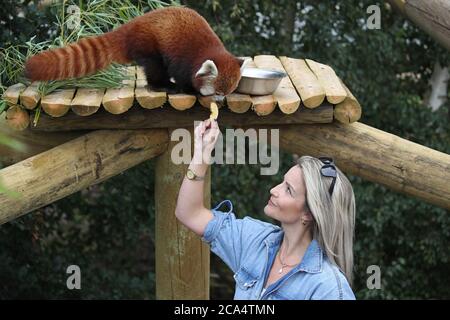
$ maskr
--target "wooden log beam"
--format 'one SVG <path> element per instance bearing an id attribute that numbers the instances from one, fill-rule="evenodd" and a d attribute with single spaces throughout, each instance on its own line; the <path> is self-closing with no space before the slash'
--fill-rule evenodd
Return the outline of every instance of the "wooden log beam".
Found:
<path id="1" fill-rule="evenodd" d="M 192 108 L 195 104 L 197 100 L 197 96 L 193 95 L 181 93 L 177 93 L 179 94 L 168 94 L 168 100 L 171 106 L 177 110 L 181 111 Z"/>
<path id="2" fill-rule="evenodd" d="M 74 95 L 77 89 L 58 89 L 47 95 L 42 98 L 41 103 L 42 109 L 49 115 L 53 117 L 61 117 L 65 115 L 69 110 L 71 106 L 71 102 Z"/>
<path id="3" fill-rule="evenodd" d="M 251 109 L 259 116 L 266 116 L 272 113 L 276 108 L 277 102 L 275 98 L 272 94 L 268 94 L 270 95 L 256 96 L 250 96 L 252 102 L 251 105 Z M 257 68 L 257 66 L 253 59 L 249 57 L 245 57 L 245 59 L 250 59 L 247 63 L 246 67 L 251 68 Z"/>
<path id="4" fill-rule="evenodd" d="M 136 70 L 136 78 L 137 78 L 136 82 L 135 97 L 141 107 L 149 109 L 153 109 L 155 108 L 162 107 L 167 100 L 167 93 L 164 91 L 155 91 L 150 87 L 148 85 L 146 76 L 143 67 L 137 65 Z"/>
<path id="5" fill-rule="evenodd" d="M 340 79 L 337 76 L 335 72 L 330 66 L 314 61 L 315 60 L 305 59 L 306 63 L 316 76 L 321 86 L 324 88 L 327 100 L 333 104 L 337 104 L 345 100 L 347 93 L 343 87 L 342 87 Z"/>
<path id="6" fill-rule="evenodd" d="M 211 103 L 214 102 L 215 102 L 214 97 L 213 95 L 207 96 L 197 95 L 197 99 L 200 105 L 205 108 L 210 109 Z M 218 104 L 217 103 L 218 108 L 222 108 L 223 106 L 224 105 Z"/>
<path id="7" fill-rule="evenodd" d="M 18 105 L 13 105 L 15 106 L 10 106 L 6 112 L 6 116 L 5 117 L 7 125 L 11 128 L 18 131 L 22 131 L 28 127 L 30 123 L 30 119 L 28 111 Z"/>
<path id="8" fill-rule="evenodd" d="M 399 11 L 401 14 L 405 14 L 405 8 L 404 10 L 406 0 L 387 0 L 387 2 L 389 2 L 391 6 L 395 8 L 395 10 Z"/>
<path id="9" fill-rule="evenodd" d="M 309 155 L 317 157 L 324 155 L 332 156 L 339 168 L 345 172 L 385 186 L 393 190 L 425 201 L 448 210 L 450 209 L 450 155 L 437 151 L 358 122 L 347 125 L 336 122 L 331 124 L 295 125 L 285 125 L 280 131 L 280 148 L 286 151 L 300 155 Z"/>
<path id="10" fill-rule="evenodd" d="M 154 128 L 187 127 L 193 126 L 193 121 L 207 119 L 210 114 L 210 110 L 197 104 L 196 106 L 187 111 L 182 112 L 174 109 L 171 107 L 167 107 L 150 110 L 135 106 L 125 113 L 118 115 L 111 114 L 101 109 L 96 113 L 88 117 L 81 117 L 72 113 L 60 118 L 53 118 L 41 113 L 39 120 L 36 126 L 31 126 L 30 129 L 35 131 L 59 131 L 80 130 L 103 129 L 131 129 Z M 218 121 L 222 125 L 247 124 L 252 125 L 306 123 L 328 123 L 333 121 L 333 106 L 329 104 L 325 104 L 317 108 L 311 109 L 301 107 L 293 114 L 287 115 L 283 113 L 278 109 L 265 116 L 259 116 L 253 112 L 249 112 L 237 114 L 225 108 L 220 108 Z"/>
<path id="11" fill-rule="evenodd" d="M 228 108 L 234 112 L 235 113 L 244 113 L 248 111 L 252 105 L 252 98 L 248 95 L 235 93 L 229 94 L 231 95 L 226 96 L 226 101 Z"/>
<path id="12" fill-rule="evenodd" d="M 396 8 L 420 28 L 426 32 L 438 42 L 450 51 L 450 1 L 446 0 L 426 0 L 428 1 L 420 0 L 387 0 L 392 6 Z"/>
<path id="13" fill-rule="evenodd" d="M 79 88 L 77 91 L 75 96 L 71 102 L 71 108 L 74 113 L 81 116 L 87 116 L 91 115 L 96 112 L 100 108 L 105 91 L 105 89 L 87 88 Z"/>
<path id="14" fill-rule="evenodd" d="M 162 92 L 154 91 L 149 88 L 146 79 L 138 79 L 136 82 L 135 97 L 141 107 L 148 109 L 153 109 L 161 107 L 166 103 L 167 99 L 167 92 Z"/>
<path id="15" fill-rule="evenodd" d="M 308 66 L 304 59 L 296 59 L 283 56 L 279 58 L 290 77 L 295 87 L 299 93 L 301 97 L 303 104 L 308 108 L 313 108 L 317 107 L 322 104 L 325 98 L 325 90 L 320 83 L 316 76 Z"/>
<path id="16" fill-rule="evenodd" d="M 0 181 L 9 191 L 20 194 L 19 198 L 11 197 L 5 194 L 0 194 L 0 224 L 13 220 L 29 212 L 67 196 L 91 185 L 101 182 L 161 153 L 167 148 L 168 138 L 167 130 L 161 129 L 155 130 L 101 130 L 92 132 L 13 165 L 0 170 Z"/>
<path id="17" fill-rule="evenodd" d="M 30 110 L 34 109 L 37 105 L 41 98 L 39 93 L 38 90 L 39 86 L 39 82 L 34 82 L 24 90 L 20 95 L 20 101 L 21 105 Z"/>
<path id="18" fill-rule="evenodd" d="M 131 66 L 126 68 L 126 71 L 128 78 L 127 80 L 122 80 L 122 85 L 118 88 L 111 88 L 107 89 L 102 99 L 102 104 L 104 108 L 108 111 L 113 114 L 121 114 L 125 112 L 133 106 L 134 100 L 134 93 L 136 82 L 136 66 Z"/>
<path id="19" fill-rule="evenodd" d="M 88 131 L 78 131 L 56 132 L 45 132 L 31 131 L 29 128 L 21 131 L 15 130 L 9 127 L 6 123 L 7 120 L 2 115 L 0 118 L 0 134 L 8 138 L 24 145 L 25 151 L 19 151 L 11 148 L 3 144 L 0 144 L 0 161 L 3 167 L 11 165 L 48 150 L 54 147 L 76 138 L 84 134 L 88 133 Z"/>
<path id="20" fill-rule="evenodd" d="M 290 114 L 295 112 L 299 108 L 301 100 L 295 89 L 293 84 L 288 76 L 283 78 L 273 94 L 272 95 L 276 100 L 279 108 L 283 113 Z M 269 55 L 259 55 L 254 57 L 254 61 L 258 68 L 273 70 L 282 72 L 287 73 L 283 66 L 281 62 L 277 57 Z"/>
<path id="21" fill-rule="evenodd" d="M 156 258 L 156 298 L 160 300 L 175 299 L 203 300 L 209 298 L 209 273 L 210 258 L 209 247 L 196 235 L 183 226 L 175 216 L 177 198 L 188 164 L 175 165 L 171 158 L 172 149 L 179 141 L 174 141 L 169 143 L 167 150 L 157 158 L 155 170 L 155 188 L 156 242 L 155 254 Z M 210 208 L 210 169 L 208 169 L 205 179 L 204 196 L 204 204 L 206 208 Z M 193 138 L 193 127 L 190 131 Z M 193 139 L 190 148 L 193 150 Z"/>
<path id="22" fill-rule="evenodd" d="M 3 93 L 2 97 L 3 101 L 4 99 L 8 105 L 13 106 L 18 104 L 19 102 L 19 97 L 22 92 L 26 89 L 25 85 L 21 83 L 17 83 L 17 84 L 11 86 L 7 88 L 7 90 Z"/>
<path id="23" fill-rule="evenodd" d="M 343 86 L 347 93 L 345 100 L 338 104 L 334 108 L 334 118 L 340 122 L 346 124 L 352 123 L 358 121 L 361 117 L 362 112 L 360 104 L 345 84 L 341 81 L 342 86 Z"/>

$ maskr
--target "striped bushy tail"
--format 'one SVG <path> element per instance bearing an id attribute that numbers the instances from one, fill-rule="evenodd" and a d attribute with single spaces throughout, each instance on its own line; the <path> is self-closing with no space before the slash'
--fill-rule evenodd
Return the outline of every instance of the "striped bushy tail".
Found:
<path id="1" fill-rule="evenodd" d="M 119 44 L 121 43 L 115 39 L 118 35 L 112 32 L 100 36 L 84 38 L 65 47 L 45 51 L 31 57 L 26 61 L 25 68 L 25 76 L 32 81 L 40 81 L 57 80 L 80 77 L 92 74 L 106 67 L 113 62 L 124 63 L 130 62 L 125 56 L 125 52 Z"/>

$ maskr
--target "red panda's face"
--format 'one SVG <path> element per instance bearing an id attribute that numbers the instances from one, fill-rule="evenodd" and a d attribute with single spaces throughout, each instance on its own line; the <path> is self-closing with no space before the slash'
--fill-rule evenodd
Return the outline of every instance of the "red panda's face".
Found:
<path id="1" fill-rule="evenodd" d="M 239 83 L 241 76 L 241 66 L 242 64 L 240 60 L 235 58 L 229 59 L 224 63 L 218 65 L 218 75 L 215 81 L 214 88 L 215 86 L 215 94 L 225 96 L 235 91 Z"/>
<path id="2" fill-rule="evenodd" d="M 239 83 L 241 76 L 241 69 L 242 61 L 231 56 L 223 59 L 216 59 L 216 61 L 206 60 L 196 74 L 193 84 L 202 95 L 212 95 L 225 96 L 235 91 Z"/>

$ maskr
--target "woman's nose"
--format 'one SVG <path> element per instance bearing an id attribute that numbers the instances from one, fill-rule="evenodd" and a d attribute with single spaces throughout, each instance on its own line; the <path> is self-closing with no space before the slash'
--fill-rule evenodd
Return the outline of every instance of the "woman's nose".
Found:
<path id="1" fill-rule="evenodd" d="M 277 189 L 276 191 L 276 187 L 275 187 L 270 190 L 270 194 L 276 197 L 278 194 Z"/>

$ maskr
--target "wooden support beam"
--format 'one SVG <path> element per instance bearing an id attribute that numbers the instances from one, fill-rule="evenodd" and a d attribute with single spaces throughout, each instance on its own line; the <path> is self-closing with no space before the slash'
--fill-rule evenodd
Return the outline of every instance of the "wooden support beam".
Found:
<path id="1" fill-rule="evenodd" d="M 390 4 L 402 13 L 420 28 L 426 32 L 449 51 L 450 49 L 450 1 L 446 0 L 387 0 Z"/>
<path id="2" fill-rule="evenodd" d="M 9 139 L 22 143 L 26 149 L 23 152 L 15 150 L 3 144 L 0 144 L 0 161 L 3 167 L 11 165 L 48 150 L 54 147 L 76 138 L 84 134 L 88 133 L 88 131 L 78 131 L 56 132 L 47 132 L 31 131 L 29 128 L 21 131 L 15 130 L 9 127 L 6 122 L 7 120 L 2 116 L 0 116 L 0 135 L 6 136 Z"/>
<path id="3" fill-rule="evenodd" d="M 5 194 L 0 194 L 0 224 L 13 220 L 31 211 L 46 205 L 83 189 L 93 184 L 101 182 L 161 153 L 167 148 L 168 140 L 167 130 L 161 129 L 151 130 L 117 130 L 113 131 L 105 130 L 94 131 L 42 153 L 0 170 L 0 181 L 9 191 L 21 194 L 19 198 L 11 197 Z"/>
<path id="4" fill-rule="evenodd" d="M 407 0 L 387 0 L 390 4 L 393 7 L 400 12 L 400 13 L 405 14 L 405 8 L 404 10 L 405 2 Z"/>
<path id="5" fill-rule="evenodd" d="M 175 165 L 171 158 L 172 149 L 179 141 L 172 141 L 164 153 L 158 156 L 155 169 L 156 246 L 155 254 L 156 258 L 156 298 L 161 300 L 172 299 L 179 299 L 200 300 L 209 298 L 209 273 L 210 258 L 209 247 L 196 235 L 181 224 L 175 216 L 175 212 L 178 195 L 188 164 Z M 205 180 L 204 195 L 204 206 L 210 209 L 210 169 L 208 169 Z M 190 132 L 193 138 L 193 127 Z"/>
<path id="6" fill-rule="evenodd" d="M 137 106 L 133 107 L 124 114 L 114 115 L 102 110 L 88 117 L 81 117 L 71 113 L 61 118 L 53 118 L 41 113 L 39 120 L 36 126 L 31 126 L 30 129 L 40 131 L 58 131 L 102 129 L 131 129 L 154 128 L 187 127 L 192 126 L 195 120 L 203 120 L 208 118 L 210 114 L 209 108 L 198 105 L 187 111 L 182 112 L 169 107 L 148 110 Z M 220 108 L 218 121 L 222 125 L 247 124 L 252 125 L 306 123 L 328 123 L 333 121 L 333 106 L 329 104 L 325 104 L 317 108 L 311 109 L 301 107 L 294 113 L 289 115 L 282 113 L 278 108 L 270 114 L 265 116 L 259 116 L 253 112 L 249 112 L 237 114 L 224 107 Z"/>
<path id="7" fill-rule="evenodd" d="M 286 151 L 300 155 L 309 155 L 317 157 L 324 155 L 332 156 L 335 160 L 337 165 L 342 171 L 385 186 L 393 190 L 425 201 L 448 210 L 450 209 L 450 155 L 437 151 L 358 122 L 347 125 L 335 122 L 331 124 L 295 125 L 285 125 L 280 131 L 280 148 Z"/>

